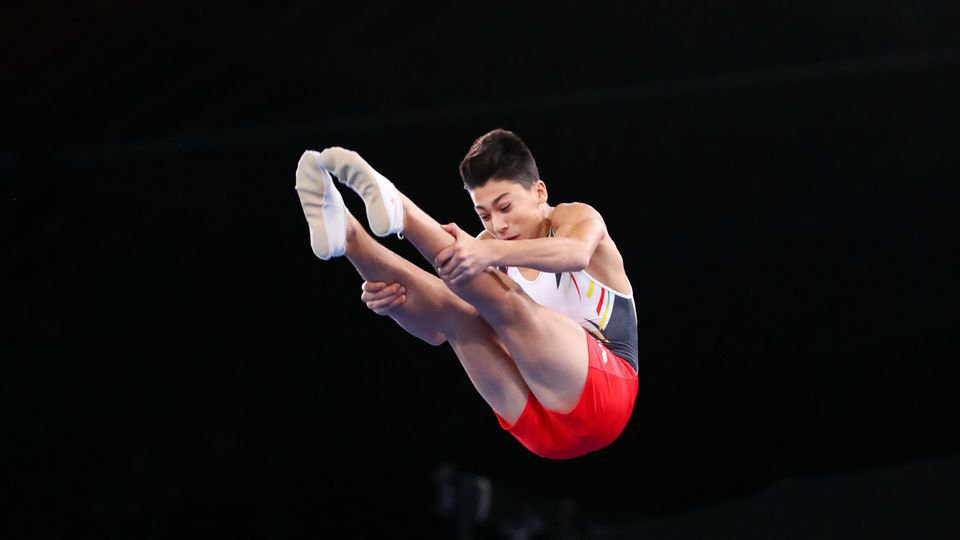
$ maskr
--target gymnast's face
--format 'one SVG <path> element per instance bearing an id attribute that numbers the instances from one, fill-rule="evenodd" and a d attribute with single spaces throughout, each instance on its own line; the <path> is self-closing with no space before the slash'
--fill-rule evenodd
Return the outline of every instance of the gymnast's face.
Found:
<path id="1" fill-rule="evenodd" d="M 547 200 L 547 191 L 543 181 L 538 181 L 528 189 L 521 184 L 510 180 L 491 179 L 484 184 L 469 191 L 476 210 L 486 230 L 497 239 L 504 240 L 527 239 L 536 238 L 539 234 L 542 222 L 545 218 L 544 208 Z"/>

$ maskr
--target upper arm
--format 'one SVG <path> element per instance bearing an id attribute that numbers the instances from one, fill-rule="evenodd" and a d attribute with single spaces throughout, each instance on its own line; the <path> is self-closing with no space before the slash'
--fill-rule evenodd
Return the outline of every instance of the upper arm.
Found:
<path id="1" fill-rule="evenodd" d="M 593 255 L 602 239 L 606 236 L 606 227 L 601 215 L 592 206 L 582 203 L 570 203 L 563 205 L 562 210 L 559 204 L 552 217 L 555 236 L 571 238 L 582 241 L 588 260 Z"/>

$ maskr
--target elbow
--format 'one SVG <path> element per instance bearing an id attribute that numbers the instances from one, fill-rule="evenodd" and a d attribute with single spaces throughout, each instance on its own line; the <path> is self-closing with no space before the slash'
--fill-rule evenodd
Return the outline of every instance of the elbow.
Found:
<path id="1" fill-rule="evenodd" d="M 584 246 L 582 248 L 574 251 L 574 256 L 571 262 L 573 268 L 569 271 L 580 271 L 586 269 L 589 264 L 592 254 L 593 253 Z"/>

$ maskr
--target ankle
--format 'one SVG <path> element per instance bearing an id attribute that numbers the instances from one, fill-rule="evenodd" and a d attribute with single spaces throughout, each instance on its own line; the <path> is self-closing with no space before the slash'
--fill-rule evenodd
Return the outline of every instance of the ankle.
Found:
<path id="1" fill-rule="evenodd" d="M 360 235 L 361 227 L 358 221 L 353 216 L 348 213 L 346 224 L 345 245 L 345 253 L 349 254 L 355 251 L 358 247 L 361 240 Z"/>

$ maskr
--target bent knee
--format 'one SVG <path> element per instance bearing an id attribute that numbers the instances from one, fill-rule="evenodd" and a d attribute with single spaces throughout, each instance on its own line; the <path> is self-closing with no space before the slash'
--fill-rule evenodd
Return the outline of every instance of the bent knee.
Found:
<path id="1" fill-rule="evenodd" d="M 496 302 L 489 306 L 485 312 L 490 314 L 491 319 L 494 319 L 496 327 L 502 324 L 515 324 L 535 320 L 541 311 L 545 309 L 530 298 L 523 290 L 518 288 L 510 291 Z"/>
<path id="2" fill-rule="evenodd" d="M 436 347 L 440 346 L 447 342 L 447 337 L 443 334 L 439 332 L 435 332 L 434 334 L 426 336 L 422 336 L 421 339 L 430 345 Z"/>

